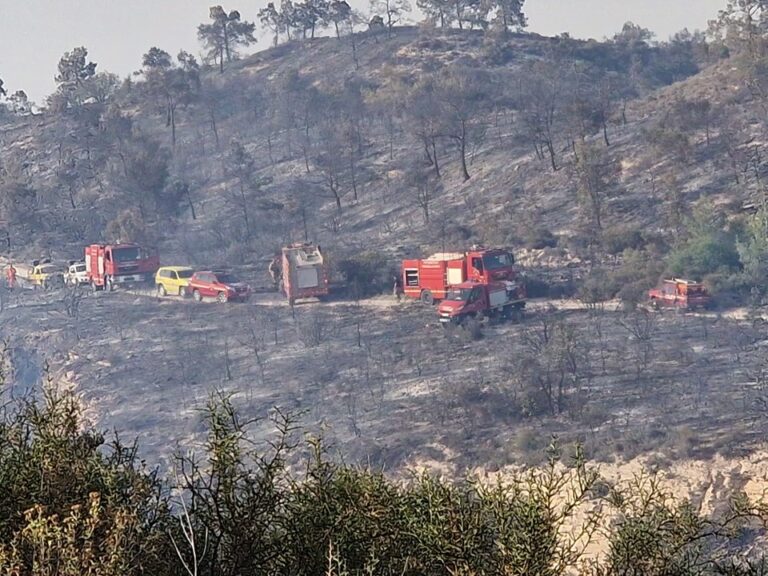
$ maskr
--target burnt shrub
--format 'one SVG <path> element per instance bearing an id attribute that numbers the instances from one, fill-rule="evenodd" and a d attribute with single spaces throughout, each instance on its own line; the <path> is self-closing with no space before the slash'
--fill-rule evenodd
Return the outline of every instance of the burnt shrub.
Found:
<path id="1" fill-rule="evenodd" d="M 530 298 L 545 298 L 550 296 L 550 285 L 548 281 L 537 276 L 527 275 L 524 280 L 527 296 Z"/>
<path id="2" fill-rule="evenodd" d="M 383 292 L 389 285 L 389 279 L 387 275 L 387 263 L 381 254 L 369 252 L 364 253 L 341 260 L 337 264 L 338 271 L 345 282 L 349 293 L 355 297 L 363 297 Z"/>
<path id="3" fill-rule="evenodd" d="M 539 227 L 530 227 L 525 230 L 523 240 L 527 248 L 534 249 L 555 248 L 558 244 L 558 237 L 546 228 L 538 226 Z"/>

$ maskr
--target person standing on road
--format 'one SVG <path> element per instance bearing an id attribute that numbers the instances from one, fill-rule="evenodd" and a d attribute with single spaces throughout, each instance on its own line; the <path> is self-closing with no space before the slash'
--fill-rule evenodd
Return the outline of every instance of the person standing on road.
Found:
<path id="1" fill-rule="evenodd" d="M 281 261 L 281 256 L 278 252 L 272 260 L 269 265 L 268 270 L 273 283 L 274 289 L 277 291 L 279 291 L 280 282 L 282 278 Z"/>
<path id="2" fill-rule="evenodd" d="M 17 273 L 15 268 L 12 263 L 9 263 L 6 271 L 7 277 L 7 285 L 9 290 L 11 290 L 15 287 L 16 283 L 16 275 Z"/>
<path id="3" fill-rule="evenodd" d="M 393 287 L 393 294 L 396 298 L 398 302 L 400 302 L 403 294 L 402 281 L 398 275 L 394 275 L 393 278 L 394 282 Z"/>

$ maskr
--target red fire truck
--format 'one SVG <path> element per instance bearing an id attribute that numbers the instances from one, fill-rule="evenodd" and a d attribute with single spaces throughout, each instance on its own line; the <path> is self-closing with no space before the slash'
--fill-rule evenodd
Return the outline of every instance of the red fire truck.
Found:
<path id="1" fill-rule="evenodd" d="M 697 308 L 709 308 L 712 304 L 712 297 L 702 283 L 688 280 L 674 278 L 676 279 L 664 279 L 660 286 L 649 291 L 648 296 L 652 307 L 656 309 L 663 307 L 669 307 L 681 310 L 693 310 Z"/>
<path id="2" fill-rule="evenodd" d="M 94 290 L 112 290 L 119 285 L 154 283 L 154 277 L 160 265 L 158 256 L 135 244 L 93 244 L 85 248 L 85 255 L 86 271 L 89 282 Z"/>
<path id="3" fill-rule="evenodd" d="M 514 264 L 514 257 L 510 252 L 502 249 L 486 249 L 474 247 L 469 251 L 462 253 L 436 253 L 424 259 L 405 259 L 402 264 L 402 281 L 404 294 L 413 298 L 418 298 L 428 304 L 445 298 L 449 287 L 470 281 L 485 283 L 504 280 L 514 280 L 517 274 Z"/>
<path id="4" fill-rule="evenodd" d="M 290 305 L 294 304 L 297 299 L 326 296 L 329 292 L 329 283 L 327 267 L 319 245 L 307 244 L 294 244 L 282 248 L 282 268 L 281 289 L 287 297 Z"/>
<path id="5" fill-rule="evenodd" d="M 485 283 L 473 281 L 467 281 L 451 287 L 445 299 L 438 305 L 439 322 L 461 324 L 466 318 L 495 317 L 504 318 L 521 317 L 525 304 L 526 295 L 524 286 L 514 281 L 505 280 Z"/>

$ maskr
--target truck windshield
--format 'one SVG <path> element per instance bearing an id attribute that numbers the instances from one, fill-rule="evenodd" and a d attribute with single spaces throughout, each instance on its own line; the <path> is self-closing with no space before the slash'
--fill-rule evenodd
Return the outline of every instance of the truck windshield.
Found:
<path id="1" fill-rule="evenodd" d="M 502 254 L 489 255 L 483 256 L 483 261 L 485 268 L 491 270 L 508 267 L 514 265 L 514 259 L 512 255 L 508 253 L 500 253 Z"/>
<path id="2" fill-rule="evenodd" d="M 463 289 L 450 289 L 447 295 L 446 300 L 455 301 L 459 301 L 463 302 L 467 301 L 472 290 L 468 288 Z"/>
<path id="3" fill-rule="evenodd" d="M 191 270 L 180 270 L 176 273 L 178 274 L 178 278 L 184 279 L 189 278 L 193 275 L 193 271 Z"/>
<path id="4" fill-rule="evenodd" d="M 112 251 L 113 255 L 113 259 L 117 262 L 125 262 L 134 261 L 140 259 L 140 249 L 137 247 L 127 247 L 125 248 L 119 248 Z"/>

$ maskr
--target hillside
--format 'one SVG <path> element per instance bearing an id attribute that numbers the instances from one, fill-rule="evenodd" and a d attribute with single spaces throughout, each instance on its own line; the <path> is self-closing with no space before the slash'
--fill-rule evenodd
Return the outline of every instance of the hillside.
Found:
<path id="1" fill-rule="evenodd" d="M 199 434 L 198 410 L 214 387 L 232 393 L 250 416 L 263 417 L 275 406 L 303 413 L 308 428 L 328 426 L 328 437 L 346 457 L 396 469 L 428 460 L 460 468 L 536 461 L 551 434 L 586 443 L 590 456 L 604 460 L 660 450 L 678 458 L 760 448 L 764 424 L 760 372 L 766 334 L 759 310 L 705 313 L 682 318 L 631 312 L 634 301 L 676 262 L 746 302 L 740 267 L 694 268 L 696 241 L 720 233 L 733 245 L 745 219 L 742 206 L 756 199 L 762 179 L 760 102 L 736 59 L 717 60 L 692 38 L 655 46 L 631 38 L 602 43 L 518 34 L 495 40 L 479 31 L 406 28 L 285 43 L 230 64 L 223 71 L 186 63 L 151 68 L 104 95 L 35 116 L 2 115 L 3 215 L 14 260 L 48 254 L 61 260 L 80 256 L 84 244 L 102 239 L 134 239 L 157 246 L 165 263 L 233 267 L 257 287 L 267 284 L 266 263 L 279 245 L 306 238 L 321 243 L 337 269 L 346 260 L 367 261 L 373 271 L 357 281 L 362 293 L 347 293 L 329 304 L 290 308 L 270 293 L 245 306 L 220 309 L 137 292 L 90 295 L 67 293 L 6 295 L 3 322 L 16 372 L 16 387 L 31 387 L 45 363 L 79 390 L 99 425 L 142 436 L 142 451 L 156 461 L 169 456 L 168 438 L 183 444 Z M 463 248 L 474 243 L 512 247 L 529 277 L 530 313 L 524 323 L 484 327 L 480 333 L 442 331 L 432 310 L 383 296 L 402 256 Z M 629 308 L 625 313 L 612 298 L 618 295 Z"/>
<path id="2" fill-rule="evenodd" d="M 599 140 L 602 123 L 611 144 L 604 153 L 622 167 L 607 196 L 604 228 L 626 225 L 657 230 L 668 199 L 647 185 L 651 173 L 658 180 L 673 169 L 665 158 L 651 155 L 640 131 L 663 118 L 676 94 L 686 94 L 686 82 L 657 93 L 649 89 L 696 71 L 691 46 L 662 49 L 520 35 L 494 46 L 479 32 L 401 30 L 391 36 L 369 33 L 285 44 L 234 63 L 223 74 L 202 70 L 200 87 L 175 107 L 176 145 L 172 146 L 161 89 L 146 81 L 122 86 L 108 104 L 90 103 L 66 113 L 22 118 L 6 117 L 3 129 L 3 163 L 20 168 L 16 179 L 24 181 L 35 193 L 32 216 L 26 206 L 9 207 L 4 215 L 19 253 L 28 255 L 50 250 L 57 256 L 77 255 L 83 242 L 107 235 L 106 226 L 124 208 L 141 208 L 146 235 L 159 245 L 166 260 L 250 262 L 265 258 L 282 242 L 307 236 L 328 246 L 339 256 L 366 248 L 383 251 L 393 261 L 403 252 L 418 254 L 433 247 L 459 248 L 473 242 L 521 247 L 539 228 L 572 237 L 574 230 L 590 225 L 578 201 L 572 142 Z M 694 157 L 679 178 L 688 200 L 721 190 L 728 176 L 716 177 L 711 169 L 720 152 L 700 145 L 698 132 L 692 133 Z M 233 140 L 244 146 L 249 173 L 245 197 L 238 194 L 237 167 L 231 164 Z M 625 67 L 632 58 L 643 60 L 641 85 L 632 85 Z M 463 180 L 458 153 L 463 138 L 470 178 Z M 176 181 L 189 186 L 188 196 L 172 189 Z M 551 146 L 558 171 L 549 168 L 547 147 Z M 225 222 L 228 234 L 218 234 Z"/>

